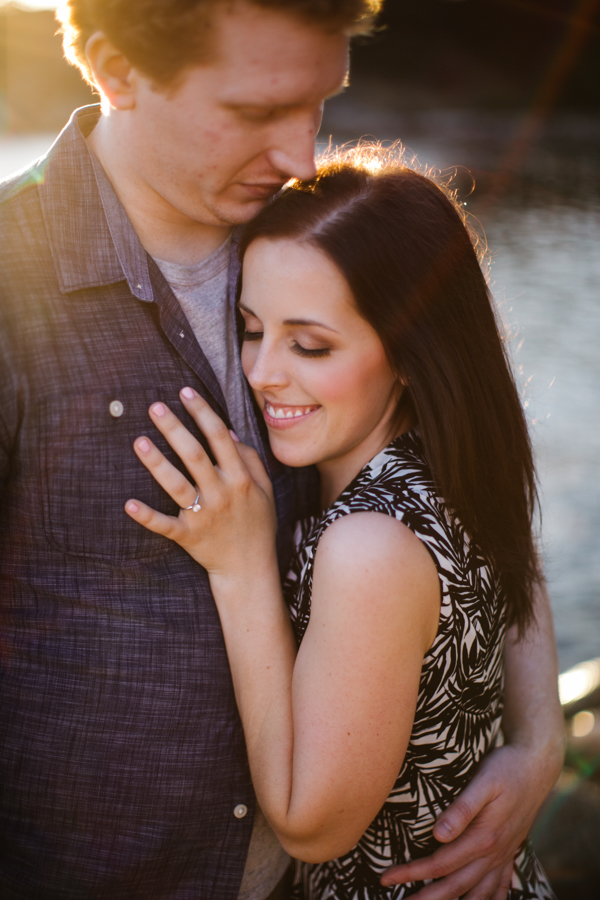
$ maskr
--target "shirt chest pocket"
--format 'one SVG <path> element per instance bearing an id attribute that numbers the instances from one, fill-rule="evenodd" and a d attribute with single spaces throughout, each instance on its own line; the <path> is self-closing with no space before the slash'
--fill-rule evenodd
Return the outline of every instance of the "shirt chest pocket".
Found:
<path id="1" fill-rule="evenodd" d="M 40 431 L 40 498 L 42 502 L 46 537 L 55 547 L 72 554 L 120 563 L 144 561 L 172 551 L 176 548 L 171 541 L 150 532 L 130 519 L 124 511 L 124 502 L 133 497 L 142 500 L 161 512 L 176 516 L 178 508 L 140 463 L 131 447 L 136 436 L 147 434 L 180 467 L 161 435 L 154 429 L 147 413 L 149 405 L 157 399 L 164 399 L 179 418 L 186 418 L 179 400 L 153 389 L 144 391 L 119 391 L 45 398 L 38 407 L 38 424 Z"/>

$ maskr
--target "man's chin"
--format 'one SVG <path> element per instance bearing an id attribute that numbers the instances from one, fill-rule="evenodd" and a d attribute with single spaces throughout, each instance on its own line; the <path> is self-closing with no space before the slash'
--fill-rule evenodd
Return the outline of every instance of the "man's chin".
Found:
<path id="1" fill-rule="evenodd" d="M 244 202 L 232 202 L 215 207 L 212 211 L 224 226 L 238 226 L 247 224 L 269 203 L 272 198 L 269 197 L 265 198 L 256 198 L 250 199 Z"/>

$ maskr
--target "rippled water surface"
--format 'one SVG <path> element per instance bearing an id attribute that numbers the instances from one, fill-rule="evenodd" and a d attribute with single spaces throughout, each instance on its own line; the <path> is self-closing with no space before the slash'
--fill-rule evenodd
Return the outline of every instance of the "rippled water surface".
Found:
<path id="1" fill-rule="evenodd" d="M 543 509 L 543 542 L 552 601 L 555 613 L 561 668 L 600 654 L 600 130 L 596 122 L 565 120 L 521 162 L 520 176 L 494 204 L 487 202 L 486 186 L 501 162 L 513 123 L 510 119 L 444 114 L 391 122 L 385 117 L 366 128 L 364 114 L 353 121 L 347 114 L 345 130 L 334 120 L 340 142 L 374 129 L 381 138 L 402 138 L 424 163 L 445 168 L 461 165 L 471 169 L 481 186 L 466 202 L 484 226 L 493 260 L 491 274 L 494 292 L 513 335 L 513 354 L 526 395 L 540 471 Z M 52 135 L 0 139 L 0 178 L 28 163 L 51 144 Z"/>
<path id="2" fill-rule="evenodd" d="M 506 298 L 508 320 L 519 325 L 519 332 L 513 343 L 517 363 L 523 368 L 523 381 L 531 377 L 527 390 L 542 491 L 543 527 L 542 533 L 549 583 L 555 614 L 560 657 L 562 668 L 600 653 L 600 209 L 558 206 L 553 208 L 498 209 L 486 230 L 496 256 L 493 272 L 496 297 Z"/>

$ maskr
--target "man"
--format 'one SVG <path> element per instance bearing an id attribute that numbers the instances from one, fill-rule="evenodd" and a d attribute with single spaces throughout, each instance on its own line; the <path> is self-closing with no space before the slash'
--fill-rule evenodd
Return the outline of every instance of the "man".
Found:
<path id="1" fill-rule="evenodd" d="M 194 386 L 246 441 L 258 447 L 275 486 L 284 566 L 293 522 L 304 489 L 271 456 L 241 375 L 233 309 L 236 226 L 245 224 L 290 177 L 311 178 L 322 102 L 346 82 L 348 35 L 367 26 L 378 0 L 70 0 L 62 13 L 66 52 L 101 93 L 102 105 L 78 110 L 45 159 L 4 186 L 0 197 L 1 259 L 0 464 L 2 553 L 0 559 L 2 710 L 0 722 L 1 810 L 0 888 L 6 900 L 93 898 L 258 900 L 285 896 L 286 858 L 255 804 L 219 622 L 205 575 L 178 547 L 138 527 L 122 512 L 125 499 L 138 495 L 165 512 L 174 509 L 133 456 L 131 441 L 148 428 L 147 406 L 160 397 L 186 419 L 177 396 L 182 385 Z M 506 746 L 492 754 L 470 788 L 440 817 L 435 836 L 450 845 L 390 876 L 392 881 L 448 876 L 422 891 L 429 899 L 504 897 L 513 855 L 560 766 L 552 630 L 546 600 L 539 598 L 539 627 L 507 648 Z"/>

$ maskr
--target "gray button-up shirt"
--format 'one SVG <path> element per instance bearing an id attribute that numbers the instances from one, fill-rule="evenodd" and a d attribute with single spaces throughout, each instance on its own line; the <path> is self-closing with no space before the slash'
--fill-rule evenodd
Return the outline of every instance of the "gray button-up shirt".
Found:
<path id="1" fill-rule="evenodd" d="M 177 395 L 189 383 L 227 420 L 223 393 L 178 304 L 153 260 L 146 254 L 108 182 L 96 168 L 84 138 L 98 120 L 98 107 L 78 111 L 44 160 L 0 187 L 0 686 L 0 895 L 6 900 L 135 899 L 144 900 L 232 900 L 237 897 L 252 826 L 255 803 L 221 629 L 205 572 L 178 546 L 136 525 L 122 509 L 132 495 L 169 514 L 177 509 L 138 461 L 131 448 L 135 436 L 146 432 L 175 461 L 146 414 L 150 402 L 162 398 L 193 429 Z M 271 456 L 262 426 L 254 419 L 256 439 L 273 481 L 278 505 L 281 560 L 289 553 L 298 481 Z M 231 256 L 231 298 L 237 264 Z"/>

